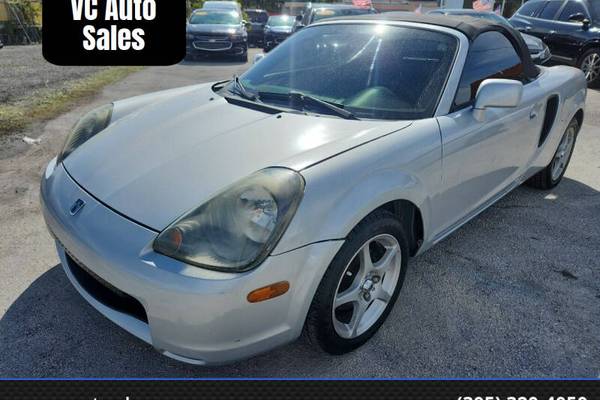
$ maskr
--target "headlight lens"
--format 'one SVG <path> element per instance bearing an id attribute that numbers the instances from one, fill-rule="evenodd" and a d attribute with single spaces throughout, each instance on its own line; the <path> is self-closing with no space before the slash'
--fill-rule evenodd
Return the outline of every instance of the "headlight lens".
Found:
<path id="1" fill-rule="evenodd" d="M 105 129 L 110 123 L 112 116 L 113 108 L 113 104 L 108 104 L 92 111 L 87 114 L 76 124 L 67 138 L 61 152 L 59 153 L 57 163 L 61 162 L 76 149 L 92 137 Z"/>
<path id="2" fill-rule="evenodd" d="M 154 250 L 162 254 L 199 267 L 230 272 L 243 272 L 258 266 L 271 252 L 285 231 L 297 209 L 304 192 L 304 181 L 301 175 L 294 171 L 283 168 L 269 168 L 258 172 L 239 182 L 178 220 L 160 234 L 154 242 Z"/>

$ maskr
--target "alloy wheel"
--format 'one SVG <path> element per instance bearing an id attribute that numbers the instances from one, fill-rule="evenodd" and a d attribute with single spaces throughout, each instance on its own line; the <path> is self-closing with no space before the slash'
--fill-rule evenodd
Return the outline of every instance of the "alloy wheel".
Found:
<path id="1" fill-rule="evenodd" d="M 558 180 L 563 174 L 568 162 L 574 146 L 576 131 L 575 127 L 570 126 L 567 130 L 560 143 L 557 151 L 554 158 L 551 169 L 551 176 L 553 181 Z"/>
<path id="2" fill-rule="evenodd" d="M 370 239 L 360 248 L 346 267 L 337 287 L 332 309 L 334 329 L 339 336 L 346 339 L 353 339 L 361 335 L 372 327 L 378 320 L 388 306 L 397 287 L 402 265 L 402 258 L 400 244 L 394 236 L 387 234 L 383 234 Z"/>
<path id="3" fill-rule="evenodd" d="M 587 82 L 593 82 L 600 77 L 600 54 L 596 53 L 591 53 L 582 61 L 581 68 L 585 75 Z"/>

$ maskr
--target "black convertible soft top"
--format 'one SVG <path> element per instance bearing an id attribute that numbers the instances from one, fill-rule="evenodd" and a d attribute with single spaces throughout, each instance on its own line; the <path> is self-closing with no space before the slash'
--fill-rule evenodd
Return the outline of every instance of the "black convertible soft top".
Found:
<path id="1" fill-rule="evenodd" d="M 518 52 L 523 64 L 524 73 L 528 78 L 533 79 L 539 75 L 539 70 L 532 60 L 527 46 L 519 32 L 507 26 L 488 20 L 481 18 L 475 18 L 468 16 L 419 14 L 408 12 L 388 12 L 390 13 L 374 14 L 340 17 L 328 19 L 322 22 L 341 20 L 376 21 L 394 21 L 409 22 L 441 26 L 459 31 L 465 35 L 471 42 L 482 33 L 492 31 L 498 31 L 502 33 L 511 41 Z"/>

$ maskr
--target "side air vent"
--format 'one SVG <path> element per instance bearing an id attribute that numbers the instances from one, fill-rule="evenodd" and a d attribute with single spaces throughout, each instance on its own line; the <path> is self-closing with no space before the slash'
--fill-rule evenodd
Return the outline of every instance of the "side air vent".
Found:
<path id="1" fill-rule="evenodd" d="M 555 122 L 558 110 L 559 102 L 559 97 L 556 95 L 554 95 L 549 98 L 547 102 L 543 125 L 538 146 L 538 147 L 542 145 L 545 141 L 549 134 Z"/>

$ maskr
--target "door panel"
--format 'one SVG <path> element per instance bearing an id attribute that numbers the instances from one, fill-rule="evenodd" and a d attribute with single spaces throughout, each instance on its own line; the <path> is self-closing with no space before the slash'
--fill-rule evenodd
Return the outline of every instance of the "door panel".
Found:
<path id="1" fill-rule="evenodd" d="M 433 200 L 432 213 L 435 228 L 434 237 L 440 238 L 471 216 L 517 181 L 523 177 L 538 147 L 543 121 L 543 112 L 547 97 L 538 79 L 531 82 L 524 74 L 522 60 L 512 43 L 500 32 L 484 32 L 475 39 L 469 49 L 463 72 L 454 101 L 455 112 L 438 118 L 442 138 L 443 160 L 441 189 Z M 473 108 L 481 82 L 491 78 L 498 78 L 526 82 L 520 104 L 512 108 L 487 108 L 483 121 L 474 118 Z"/>
<path id="2" fill-rule="evenodd" d="M 589 13 L 579 2 L 570 1 L 560 13 L 559 20 L 555 21 L 551 34 L 547 41 L 548 46 L 551 49 L 552 55 L 557 57 L 572 64 L 576 63 L 579 56 L 579 51 L 587 40 L 594 35 L 589 32 L 589 27 L 585 27 L 581 22 L 568 22 L 568 15 L 579 12 L 585 15 L 589 19 Z"/>
<path id="3" fill-rule="evenodd" d="M 494 108 L 486 110 L 486 122 L 479 122 L 474 118 L 472 108 L 468 108 L 438 119 L 442 133 L 443 153 L 443 188 L 433 207 L 439 233 L 451 227 L 473 212 L 524 174 L 538 144 L 543 118 L 540 114 L 544 106 L 540 98 L 527 100 L 521 107 L 513 109 Z"/>

